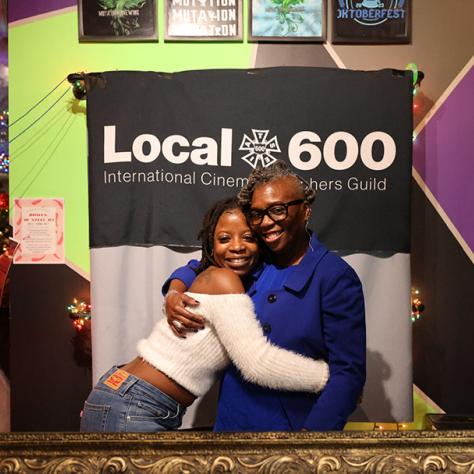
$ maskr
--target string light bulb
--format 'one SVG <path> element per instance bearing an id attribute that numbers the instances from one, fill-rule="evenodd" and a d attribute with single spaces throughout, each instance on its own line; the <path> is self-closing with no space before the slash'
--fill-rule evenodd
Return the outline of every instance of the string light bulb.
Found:
<path id="1" fill-rule="evenodd" d="M 416 288 L 412 288 L 411 295 L 411 320 L 413 323 L 420 319 L 425 309 L 425 305 L 423 303 L 421 299 L 420 291 Z"/>

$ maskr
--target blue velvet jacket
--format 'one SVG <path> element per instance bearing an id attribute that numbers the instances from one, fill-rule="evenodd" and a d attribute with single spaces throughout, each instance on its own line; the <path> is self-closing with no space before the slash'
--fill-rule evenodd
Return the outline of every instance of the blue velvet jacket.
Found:
<path id="1" fill-rule="evenodd" d="M 284 429 L 341 430 L 355 408 L 364 386 L 366 374 L 366 345 L 364 300 L 360 281 L 353 269 L 341 258 L 324 247 L 313 234 L 310 249 L 280 290 L 265 289 L 265 304 L 257 316 L 263 327 L 269 340 L 275 344 L 313 358 L 323 358 L 329 363 L 330 377 L 324 390 L 319 394 L 312 394 L 296 392 L 281 392 L 261 387 L 255 388 L 258 398 L 252 398 L 252 386 L 239 377 L 237 370 L 231 366 L 224 375 L 220 397 L 217 424 L 230 431 L 252 430 L 257 431 L 276 431 Z M 163 287 L 165 292 L 171 279 L 180 279 L 189 287 L 195 277 L 191 261 L 188 266 L 180 268 L 173 273 Z M 287 426 L 280 426 L 280 421 L 272 421 L 263 408 L 262 399 L 270 406 L 281 406 L 288 421 Z M 252 426 L 243 426 L 238 419 L 238 414 L 245 403 L 245 417 L 252 417 Z M 226 422 L 219 421 L 221 404 L 226 407 Z M 250 297 L 256 297 L 255 282 L 247 291 Z M 228 417 L 235 405 L 235 424 Z M 261 269 L 253 275 L 256 280 L 259 276 Z"/>

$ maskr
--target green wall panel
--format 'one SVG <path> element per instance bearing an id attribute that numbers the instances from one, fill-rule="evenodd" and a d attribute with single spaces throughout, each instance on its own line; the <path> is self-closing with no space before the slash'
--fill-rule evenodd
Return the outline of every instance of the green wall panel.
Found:
<path id="1" fill-rule="evenodd" d="M 153 43 L 79 43 L 77 37 L 77 11 L 69 10 L 64 13 L 10 27 L 9 42 L 10 124 L 17 119 L 72 71 L 98 72 L 109 70 L 150 70 L 172 72 L 195 69 L 224 68 L 252 68 L 253 46 L 248 43 L 223 43 L 197 42 L 163 43 L 163 13 L 159 22 L 160 41 Z M 65 82 L 40 105 L 10 129 L 11 152 L 10 197 L 61 197 L 65 199 L 65 230 L 66 258 L 85 273 L 89 273 L 87 190 L 87 139 L 85 102 L 77 102 L 69 91 L 47 114 L 21 136 L 15 137 L 30 125 L 57 99 L 69 88 L 69 83 Z"/>

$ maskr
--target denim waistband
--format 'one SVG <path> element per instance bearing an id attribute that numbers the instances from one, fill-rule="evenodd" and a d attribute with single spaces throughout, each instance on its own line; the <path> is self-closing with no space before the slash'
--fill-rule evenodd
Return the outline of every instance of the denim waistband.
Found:
<path id="1" fill-rule="evenodd" d="M 158 388 L 138 377 L 125 371 L 118 366 L 114 366 L 99 379 L 97 386 L 104 390 L 110 391 L 122 397 L 128 393 L 132 387 L 143 392 L 153 398 L 159 399 L 171 410 L 184 412 L 186 408 L 167 394 L 163 392 Z"/>

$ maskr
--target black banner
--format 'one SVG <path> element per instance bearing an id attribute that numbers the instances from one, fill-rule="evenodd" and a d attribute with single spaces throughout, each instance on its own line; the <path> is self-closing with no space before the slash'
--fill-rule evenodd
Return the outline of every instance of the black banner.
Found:
<path id="1" fill-rule="evenodd" d="M 409 251 L 409 216 L 412 132 L 412 96 L 411 73 L 392 70 L 365 72 L 335 69 L 302 67 L 253 70 L 221 70 L 193 71 L 171 74 L 152 72 L 105 72 L 87 92 L 89 152 L 90 246 L 95 247 L 123 245 L 167 245 L 190 246 L 198 244 L 196 237 L 204 212 L 215 200 L 236 194 L 253 168 L 259 164 L 267 166 L 277 159 L 283 159 L 317 191 L 311 222 L 320 239 L 333 249 L 353 251 Z"/>

